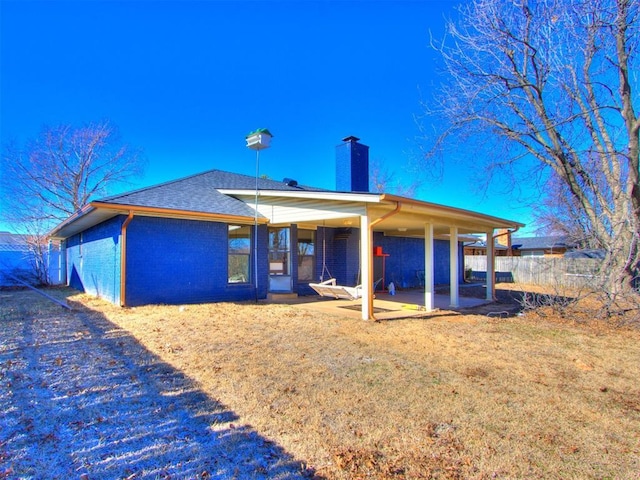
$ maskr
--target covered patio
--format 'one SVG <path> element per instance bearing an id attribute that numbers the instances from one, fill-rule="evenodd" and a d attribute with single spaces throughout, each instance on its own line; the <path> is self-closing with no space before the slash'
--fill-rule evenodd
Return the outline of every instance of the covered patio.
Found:
<path id="1" fill-rule="evenodd" d="M 517 222 L 470 211 L 388 194 L 365 193 L 317 192 L 310 191 L 290 192 L 261 190 L 255 203 L 260 214 L 268 219 L 269 225 L 297 225 L 302 228 L 332 227 L 336 228 L 353 227 L 359 229 L 360 261 L 361 282 L 362 286 L 361 297 L 357 301 L 360 306 L 360 317 L 368 321 L 382 316 L 381 307 L 374 308 L 373 237 L 374 231 L 390 237 L 420 238 L 424 239 L 424 265 L 415 265 L 416 269 L 424 270 L 424 290 L 421 295 L 421 301 L 407 304 L 420 305 L 427 313 L 443 306 L 455 309 L 470 299 L 462 300 L 459 294 L 461 266 L 459 252 L 459 243 L 472 235 L 485 235 L 487 239 L 487 267 L 490 272 L 495 271 L 493 240 L 497 229 L 515 231 L 524 225 Z M 436 239 L 449 241 L 449 287 L 450 295 L 445 299 L 435 295 L 434 268 L 434 243 Z M 222 190 L 222 192 L 245 201 L 250 207 L 255 200 L 246 191 L 232 190 Z M 485 303 L 494 301 L 495 275 L 488 275 Z"/>

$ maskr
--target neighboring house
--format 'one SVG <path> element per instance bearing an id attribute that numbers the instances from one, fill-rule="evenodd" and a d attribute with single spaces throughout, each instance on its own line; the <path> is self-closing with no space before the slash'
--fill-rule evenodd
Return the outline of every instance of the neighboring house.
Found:
<path id="1" fill-rule="evenodd" d="M 494 239 L 494 250 L 496 256 L 561 256 L 568 252 L 578 248 L 575 243 L 562 236 L 527 237 L 511 238 L 510 232 L 502 231 L 498 231 L 501 235 Z M 480 239 L 470 242 L 465 242 L 464 250 L 466 255 L 486 255 L 486 243 L 484 239 Z"/>
<path id="2" fill-rule="evenodd" d="M 577 249 L 568 251 L 564 254 L 564 258 L 581 259 L 594 259 L 601 260 L 605 259 L 606 255 L 606 251 L 603 249 Z"/>
<path id="3" fill-rule="evenodd" d="M 493 251 L 495 256 L 512 256 L 514 252 L 511 242 L 512 229 L 502 228 L 496 231 L 493 236 Z M 471 241 L 466 241 L 464 245 L 464 254 L 473 256 L 476 255 L 487 255 L 487 249 L 486 236 L 483 238 L 472 238 Z"/>
<path id="4" fill-rule="evenodd" d="M 32 257 L 27 243 L 28 237 L 25 235 L 14 234 L 9 232 L 0 232 L 0 286 L 13 286 L 18 284 L 16 278 L 31 280 L 34 276 L 32 261 Z"/>
<path id="5" fill-rule="evenodd" d="M 540 237 L 528 237 L 512 238 L 512 246 L 514 251 L 514 255 L 519 256 L 563 256 L 566 252 L 574 250 L 578 247 L 576 244 L 563 236 L 542 236 Z"/>
<path id="6" fill-rule="evenodd" d="M 36 270 L 35 266 L 36 262 L 32 249 L 30 247 L 29 242 L 32 237 L 22 234 L 16 234 L 8 232 L 0 232 L 0 287 L 5 287 L 21 285 L 20 281 L 32 284 L 37 284 L 41 281 L 36 274 Z M 59 276 L 59 252 L 58 245 L 54 243 L 48 246 L 43 259 L 46 270 L 43 274 L 48 276 L 47 280 L 51 284 L 56 284 L 60 283 Z"/>
<path id="7" fill-rule="evenodd" d="M 473 256 L 480 255 L 487 255 L 486 241 L 483 239 L 477 239 L 479 240 L 469 241 L 464 243 L 464 254 Z M 503 245 L 496 240 L 494 243 L 494 248 L 495 256 L 507 256 L 509 252 L 508 247 Z"/>
<path id="8" fill-rule="evenodd" d="M 278 181 L 215 170 L 91 202 L 52 231 L 51 237 L 62 241 L 63 259 L 69 285 L 123 306 L 163 303 L 172 304 L 263 299 L 272 294 L 315 294 L 308 284 L 333 277 L 342 285 L 362 284 L 362 318 L 373 318 L 373 282 L 379 278 L 403 288 L 425 286 L 425 305 L 428 310 L 433 306 L 434 284 L 450 283 L 452 305 L 458 305 L 458 284 L 463 278 L 463 252 L 461 235 L 493 233 L 494 229 L 521 227 L 519 223 L 478 213 L 393 195 L 368 192 L 368 147 L 349 136 L 336 149 L 336 191 L 303 186 L 290 179 Z M 492 287 L 487 290 L 487 298 L 492 299 Z"/>

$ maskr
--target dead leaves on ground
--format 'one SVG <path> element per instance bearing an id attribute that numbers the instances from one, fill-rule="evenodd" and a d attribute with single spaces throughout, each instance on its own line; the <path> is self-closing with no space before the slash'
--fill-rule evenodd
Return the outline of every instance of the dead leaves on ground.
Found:
<path id="1" fill-rule="evenodd" d="M 333 453 L 333 459 L 337 468 L 349 478 L 356 479 L 372 478 L 427 479 L 459 480 L 464 478 L 468 471 L 473 470 L 471 457 L 465 455 L 463 443 L 455 436 L 456 426 L 449 422 L 429 423 L 424 428 L 425 437 L 423 442 L 403 451 L 385 446 L 380 446 L 374 449 L 355 447 L 343 447 L 336 449 Z"/>

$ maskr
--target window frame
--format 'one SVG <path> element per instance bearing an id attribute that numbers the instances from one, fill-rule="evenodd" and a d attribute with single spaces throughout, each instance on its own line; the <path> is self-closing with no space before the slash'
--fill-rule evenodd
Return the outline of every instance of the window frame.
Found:
<path id="1" fill-rule="evenodd" d="M 313 282 L 315 279 L 316 255 L 317 233 L 315 230 L 305 229 L 298 229 L 298 234 L 296 243 L 298 260 L 297 261 L 297 278 L 298 282 L 307 283 Z M 310 273 L 308 277 L 301 277 L 301 272 L 308 269 L 301 268 L 305 259 L 310 259 L 311 263 Z M 307 244 L 312 246 L 312 254 L 303 254 L 300 248 L 301 243 Z M 301 237 L 300 236 L 301 232 L 308 233 L 310 234 L 310 242 L 301 242 Z M 305 237 L 303 240 L 307 240 Z"/>
<path id="2" fill-rule="evenodd" d="M 227 269 L 226 274 L 227 280 L 227 284 L 232 285 L 245 285 L 251 283 L 251 249 L 253 238 L 251 226 L 247 225 L 243 225 L 227 224 Z M 232 241 L 242 241 L 243 245 L 233 248 Z M 233 231 L 242 232 L 246 232 L 246 235 L 238 236 L 240 235 L 232 236 Z M 232 259 L 246 259 L 243 261 L 237 262 L 235 268 L 232 264 Z M 234 276 L 239 279 L 233 280 Z M 231 270 L 239 270 L 236 272 Z"/>
<path id="3" fill-rule="evenodd" d="M 291 276 L 291 227 L 269 227 L 268 234 L 268 246 L 269 276 Z M 273 241 L 276 234 L 278 238 L 277 243 Z"/>

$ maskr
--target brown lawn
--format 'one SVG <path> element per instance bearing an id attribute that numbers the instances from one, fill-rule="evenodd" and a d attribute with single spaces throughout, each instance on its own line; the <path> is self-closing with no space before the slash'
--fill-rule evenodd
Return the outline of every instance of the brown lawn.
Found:
<path id="1" fill-rule="evenodd" d="M 101 316 L 130 332 L 150 351 L 198 383 L 202 391 L 240 415 L 239 424 L 247 424 L 302 461 L 320 478 L 452 478 L 639 479 L 640 473 L 640 331 L 616 328 L 530 314 L 505 318 L 442 311 L 419 318 L 372 322 L 311 310 L 299 305 L 226 303 L 182 306 L 156 306 L 122 309 L 85 295 L 59 291 L 77 308 Z"/>

